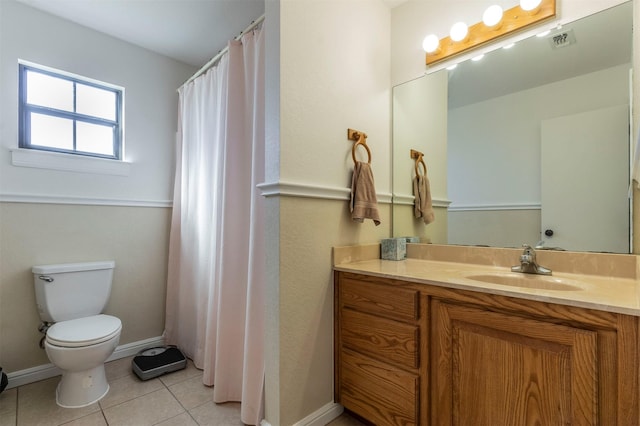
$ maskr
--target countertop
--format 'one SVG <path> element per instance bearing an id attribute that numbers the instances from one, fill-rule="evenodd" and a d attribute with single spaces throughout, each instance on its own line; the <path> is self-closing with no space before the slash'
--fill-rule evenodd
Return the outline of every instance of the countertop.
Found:
<path id="1" fill-rule="evenodd" d="M 403 280 L 418 283 L 451 288 L 474 291 L 558 304 L 631 315 L 640 316 L 640 281 L 636 279 L 604 276 L 600 275 L 584 275 L 571 273 L 553 272 L 552 278 L 567 282 L 579 287 L 579 289 L 559 290 L 519 287 L 489 283 L 468 279 L 469 276 L 490 274 L 507 275 L 517 274 L 525 279 L 535 279 L 542 276 L 528 274 L 512 273 L 508 267 L 416 259 L 411 258 L 400 261 L 374 259 L 342 263 L 334 266 L 334 270 Z"/>

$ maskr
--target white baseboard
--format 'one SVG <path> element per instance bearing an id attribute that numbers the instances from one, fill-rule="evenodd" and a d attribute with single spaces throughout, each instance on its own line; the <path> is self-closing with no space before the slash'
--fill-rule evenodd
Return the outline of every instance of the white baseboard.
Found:
<path id="1" fill-rule="evenodd" d="M 335 402 L 331 402 L 322 407 L 301 420 L 295 423 L 294 426 L 324 426 L 341 415 L 345 408 Z M 260 424 L 260 426 L 272 426 L 269 422 L 263 419 Z"/>
<path id="2" fill-rule="evenodd" d="M 125 344 L 118 346 L 112 355 L 108 358 L 106 362 L 107 362 L 130 356 L 135 355 L 139 352 L 144 349 L 153 347 L 158 346 L 162 346 L 165 344 L 163 335 L 151 338 L 142 340 Z"/>
<path id="3" fill-rule="evenodd" d="M 294 426 L 324 426 L 341 415 L 345 408 L 340 405 L 334 402 L 330 402 L 324 406 L 294 424 Z"/>
<path id="4" fill-rule="evenodd" d="M 61 370 L 52 364 L 46 364 L 14 372 L 8 373 L 8 384 L 7 389 L 16 387 L 46 379 L 57 376 L 61 374 Z M 161 336 L 156 337 L 134 342 L 121 345 L 117 347 L 112 355 L 107 360 L 107 362 L 134 355 L 143 349 L 151 347 L 164 345 L 164 338 Z"/>

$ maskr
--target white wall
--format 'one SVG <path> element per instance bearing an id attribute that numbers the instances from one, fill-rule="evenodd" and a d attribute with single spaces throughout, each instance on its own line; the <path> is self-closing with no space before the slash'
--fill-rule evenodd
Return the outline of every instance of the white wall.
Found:
<path id="1" fill-rule="evenodd" d="M 2 111 L 0 132 L 0 198 L 15 195 L 47 195 L 166 202 L 172 199 L 174 150 L 177 110 L 176 88 L 193 73 L 192 67 L 39 11 L 14 1 L 1 1 L 2 23 L 0 30 L 0 39 L 2 43 L 0 67 L 1 73 L 0 83 Z M 125 87 L 125 159 L 132 163 L 130 173 L 127 177 L 88 173 L 83 174 L 11 166 L 10 149 L 18 147 L 18 114 L 17 110 L 18 58 L 120 86 Z"/>
<path id="2" fill-rule="evenodd" d="M 452 201 L 451 207 L 493 205 L 540 204 L 540 122 L 546 119 L 579 113 L 617 105 L 629 104 L 628 74 L 631 64 L 626 64 L 466 106 L 449 110 L 448 148 L 449 152 L 448 162 L 449 196 Z"/>
<path id="3" fill-rule="evenodd" d="M 378 203 L 383 224 L 376 227 L 369 219 L 362 224 L 352 222 L 347 208 L 352 168 L 351 149 L 353 142 L 347 139 L 347 127 L 366 132 L 372 155 L 372 164 L 378 195 L 390 198 L 391 145 L 390 140 L 390 109 L 391 103 L 389 50 L 390 12 L 381 0 L 281 0 L 266 3 L 267 47 L 267 117 L 278 120 L 267 125 L 267 168 L 280 163 L 279 169 L 266 172 L 270 194 L 267 201 L 269 238 L 271 242 L 268 257 L 266 395 L 266 420 L 273 425 L 292 425 L 308 416 L 319 415 L 316 425 L 331 417 L 333 394 L 333 295 L 331 247 L 362 243 L 373 243 L 390 236 L 390 203 Z M 269 28 L 279 21 L 279 34 L 269 33 Z"/>
<path id="4" fill-rule="evenodd" d="M 448 94 L 447 73 L 443 72 L 434 74 L 397 86 L 393 88 L 393 196 L 394 200 L 393 217 L 393 236 L 419 236 L 423 242 L 447 244 L 447 213 L 446 208 L 448 204 L 447 177 L 447 98 Z M 425 225 L 421 218 L 416 219 L 414 214 L 413 181 L 415 174 L 415 160 L 410 157 L 411 150 L 417 150 L 424 154 L 423 160 L 426 166 L 436 218 L 431 224 Z"/>
<path id="5" fill-rule="evenodd" d="M 454 23 L 462 20 L 474 24 L 481 21 L 484 10 L 489 4 L 500 3 L 506 10 L 519 2 L 511 0 L 503 0 L 499 2 L 471 2 L 467 0 L 410 0 L 392 10 L 391 61 L 392 86 L 422 76 L 426 69 L 425 60 L 425 53 L 422 49 L 422 41 L 426 35 L 433 33 L 440 37 L 447 36 L 450 28 Z M 627 0 L 557 0 L 556 4 L 557 12 L 555 19 L 544 24 L 545 27 L 573 21 L 624 2 Z M 520 39 L 538 32 L 543 28 L 537 25 L 535 28 L 501 40 L 498 43 L 505 44 L 509 40 L 516 38 Z M 482 50 L 492 49 L 497 43 L 493 43 L 483 49 L 473 51 L 475 56 Z"/>
<path id="6" fill-rule="evenodd" d="M 12 1 L 0 1 L 0 343 L 0 365 L 11 374 L 48 364 L 46 354 L 37 346 L 42 335 L 36 330 L 40 320 L 36 310 L 31 266 L 41 264 L 112 260 L 116 262 L 111 298 L 105 312 L 118 316 L 124 322 L 120 345 L 160 336 L 163 331 L 168 241 L 172 194 L 177 104 L 176 88 L 195 71 L 192 67 Z M 17 62 L 19 58 L 125 87 L 126 159 L 132 163 L 130 176 L 117 176 L 12 166 L 10 150 L 17 147 Z"/>

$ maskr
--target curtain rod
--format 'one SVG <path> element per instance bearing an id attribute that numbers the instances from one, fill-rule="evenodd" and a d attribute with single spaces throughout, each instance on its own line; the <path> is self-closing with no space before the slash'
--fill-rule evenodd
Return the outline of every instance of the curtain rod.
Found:
<path id="1" fill-rule="evenodd" d="M 203 66 L 191 77 L 184 83 L 181 87 L 189 83 L 204 73 L 216 63 L 229 49 L 228 45 L 224 48 Z M 236 37 L 235 36 L 234 40 L 238 40 L 245 34 L 252 30 L 257 26 L 265 20 L 265 16 L 264 14 L 255 20 Z"/>

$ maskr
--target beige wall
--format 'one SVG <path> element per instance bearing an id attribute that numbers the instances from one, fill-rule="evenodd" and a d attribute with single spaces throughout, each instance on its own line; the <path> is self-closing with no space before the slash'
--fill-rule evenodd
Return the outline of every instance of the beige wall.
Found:
<path id="1" fill-rule="evenodd" d="M 464 245 L 485 245 L 497 247 L 514 247 L 519 248 L 525 242 L 533 246 L 540 240 L 541 214 L 540 209 L 522 210 L 506 210 L 453 211 L 448 211 L 448 243 Z"/>
<path id="2" fill-rule="evenodd" d="M 269 252 L 268 257 L 266 388 L 266 420 L 273 425 L 291 425 L 331 403 L 333 399 L 333 297 L 331 251 L 332 246 L 377 242 L 391 234 L 390 204 L 379 204 L 382 224 L 376 228 L 369 219 L 362 224 L 352 222 L 348 212 L 348 193 L 353 165 L 351 154 L 352 142 L 347 139 L 347 127 L 367 132 L 372 156 L 372 166 L 379 195 L 390 193 L 390 117 L 389 10 L 380 0 L 283 0 L 266 3 L 267 28 L 279 21 L 279 35 L 267 33 L 267 116 L 279 121 L 267 125 L 267 181 L 274 189 L 267 203 Z M 282 195 L 285 188 L 293 186 L 307 195 L 294 197 Z M 278 170 L 269 169 L 275 163 L 281 164 Z"/>
<path id="3" fill-rule="evenodd" d="M 37 346 L 42 336 L 37 329 L 41 321 L 35 307 L 35 297 L 31 267 L 35 265 L 105 260 L 114 260 L 116 264 L 111 297 L 105 312 L 119 317 L 123 324 L 120 345 L 159 336 L 164 330 L 164 321 L 168 236 L 171 209 L 164 208 L 118 207 L 20 203 L 0 203 L 0 364 L 6 372 L 13 372 L 49 363 L 46 353 Z"/>
<path id="4" fill-rule="evenodd" d="M 282 197 L 280 218 L 282 225 L 280 236 L 280 254 L 282 258 L 280 269 L 280 418 L 279 425 L 291 425 L 333 400 L 333 283 L 331 259 L 331 247 L 364 243 L 375 243 L 390 236 L 390 204 L 382 205 L 380 211 L 384 225 L 376 227 L 370 220 L 361 225 L 351 222 L 346 202 L 287 197 Z"/>
<path id="5" fill-rule="evenodd" d="M 392 213 L 393 217 L 393 236 L 397 237 L 418 236 L 422 243 L 445 244 L 449 243 L 448 229 L 449 215 L 445 207 L 434 207 L 435 221 L 426 226 L 421 218 L 415 218 L 413 205 L 401 204 L 394 204 Z"/>

